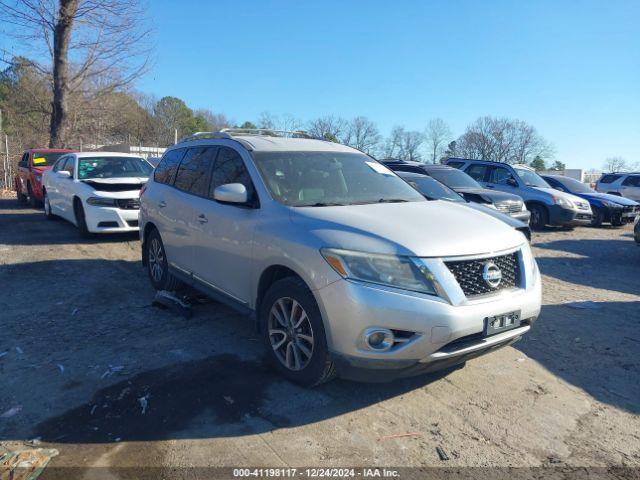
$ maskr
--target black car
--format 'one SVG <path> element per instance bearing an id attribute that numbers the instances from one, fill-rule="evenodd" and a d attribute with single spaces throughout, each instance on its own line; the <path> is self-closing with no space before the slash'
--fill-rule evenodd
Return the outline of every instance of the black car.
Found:
<path id="1" fill-rule="evenodd" d="M 640 205 L 639 203 L 621 196 L 597 192 L 585 184 L 575 179 L 569 177 L 558 175 L 542 175 L 542 177 L 552 188 L 583 198 L 589 202 L 593 213 L 591 224 L 593 226 L 599 226 L 603 223 L 610 223 L 614 226 L 620 226 L 628 223 L 632 223 L 640 213 Z"/>
<path id="2" fill-rule="evenodd" d="M 411 172 L 431 176 L 440 182 L 464 197 L 468 201 L 494 208 L 500 212 L 527 224 L 529 223 L 530 215 L 521 197 L 508 193 L 486 189 L 467 174 L 455 168 L 444 165 L 434 164 L 425 164 L 417 162 L 402 161 L 390 159 L 381 160 L 386 166 L 395 172 Z"/>
<path id="3" fill-rule="evenodd" d="M 636 242 L 640 245 L 640 219 L 638 219 L 635 224 L 634 231 L 634 238 Z"/>
<path id="4" fill-rule="evenodd" d="M 460 203 L 473 209 L 484 213 L 504 222 L 508 225 L 523 233 L 528 240 L 531 241 L 531 229 L 527 224 L 508 215 L 501 213 L 495 209 L 478 203 L 470 202 L 454 191 L 434 178 L 424 174 L 418 173 L 400 171 L 396 173 L 419 192 L 428 200 L 440 200 Z"/>

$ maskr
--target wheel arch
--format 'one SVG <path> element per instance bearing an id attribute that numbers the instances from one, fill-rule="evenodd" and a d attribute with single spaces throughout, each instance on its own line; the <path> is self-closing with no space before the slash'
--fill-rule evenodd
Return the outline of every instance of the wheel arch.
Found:
<path id="1" fill-rule="evenodd" d="M 147 240 L 148 237 L 153 230 L 158 230 L 154 223 L 149 221 L 145 224 L 144 228 L 141 240 L 142 240 L 141 248 L 142 252 L 142 262 L 143 266 L 147 267 L 147 259 L 144 251 Z"/>
<path id="2" fill-rule="evenodd" d="M 281 264 L 275 264 L 264 269 L 259 278 L 257 286 L 255 301 L 255 313 L 256 328 L 259 332 L 260 327 L 259 322 L 259 313 L 261 306 L 261 301 L 271 285 L 284 278 L 291 277 L 296 277 L 303 281 L 308 288 L 312 291 L 304 277 L 291 268 Z"/>

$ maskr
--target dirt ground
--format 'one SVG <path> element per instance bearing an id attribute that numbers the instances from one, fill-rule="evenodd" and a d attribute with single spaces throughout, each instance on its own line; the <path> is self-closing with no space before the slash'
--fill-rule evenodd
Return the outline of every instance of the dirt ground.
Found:
<path id="1" fill-rule="evenodd" d="M 0 443 L 13 449 L 34 438 L 59 451 L 41 479 L 72 477 L 63 467 L 75 467 L 73 478 L 139 478 L 114 467 L 136 467 L 135 472 L 154 471 L 154 478 L 170 478 L 195 467 L 285 466 L 542 467 L 640 467 L 640 249 L 633 241 L 630 227 L 544 231 L 533 236 L 534 251 L 544 276 L 543 312 L 530 333 L 521 342 L 469 362 L 465 368 L 448 374 L 414 378 L 386 384 L 359 384 L 339 380 L 312 390 L 299 389 L 275 376 L 264 362 L 264 353 L 249 320 L 216 303 L 198 305 L 189 321 L 151 306 L 153 292 L 139 260 L 140 248 L 136 235 L 81 240 L 73 226 L 62 221 L 46 221 L 41 211 L 18 206 L 14 198 L 3 198 L 0 205 Z M 436 447 L 444 451 L 450 460 L 440 460 Z"/>

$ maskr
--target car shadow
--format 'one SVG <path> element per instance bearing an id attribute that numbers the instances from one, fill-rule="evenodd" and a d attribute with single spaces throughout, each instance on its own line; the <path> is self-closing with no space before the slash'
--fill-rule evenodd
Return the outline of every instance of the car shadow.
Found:
<path id="1" fill-rule="evenodd" d="M 567 252 L 573 256 L 545 256 L 544 253 L 536 252 L 536 259 L 543 274 L 570 283 L 606 290 L 632 294 L 640 294 L 640 275 L 636 274 L 640 261 L 640 251 L 632 240 L 608 239 L 582 239 L 580 240 L 559 240 L 533 244 L 536 249 Z M 627 279 L 622 282 L 621 278 Z"/>
<path id="2" fill-rule="evenodd" d="M 541 364 L 559 378 L 585 391 L 597 400 L 636 414 L 640 413 L 640 357 L 640 301 L 630 302 L 580 302 L 556 305 L 545 305 L 531 332 L 513 346 Z"/>
<path id="3" fill-rule="evenodd" d="M 86 239 L 81 238 L 78 229 L 72 224 L 58 217 L 48 220 L 41 209 L 34 209 L 29 206 L 19 204 L 16 199 L 0 199 L 0 244 L 7 245 L 22 245 L 26 246 L 41 245 L 60 245 L 81 243 L 86 244 L 115 243 L 138 240 L 139 236 L 138 232 L 99 234 L 94 235 Z"/>
<path id="4" fill-rule="evenodd" d="M 0 441 L 40 437 L 43 441 L 85 443 L 178 438 L 203 438 L 244 435 L 290 426 L 309 424 L 357 410 L 426 385 L 448 374 L 452 370 L 381 384 L 362 384 L 339 380 L 311 389 L 302 388 L 286 381 L 275 373 L 268 361 L 253 320 L 215 302 L 194 303 L 194 317 L 187 319 L 151 306 L 154 293 L 138 261 L 92 259 L 88 260 L 56 260 L 0 266 L 0 284 L 6 286 L 0 299 L 3 334 L 0 338 L 0 374 L 4 382 L 0 394 Z"/>

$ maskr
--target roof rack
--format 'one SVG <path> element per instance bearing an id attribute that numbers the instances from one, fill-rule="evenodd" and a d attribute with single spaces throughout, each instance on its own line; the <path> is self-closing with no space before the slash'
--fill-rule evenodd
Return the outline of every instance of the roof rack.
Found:
<path id="1" fill-rule="evenodd" d="M 224 128 L 219 131 L 211 132 L 197 132 L 179 140 L 179 143 L 202 139 L 232 139 L 236 136 L 266 136 L 273 137 L 294 138 L 319 139 L 316 137 L 311 135 L 304 131 L 295 131 L 279 130 L 259 128 L 252 129 L 248 128 Z"/>

